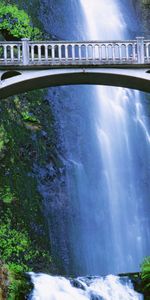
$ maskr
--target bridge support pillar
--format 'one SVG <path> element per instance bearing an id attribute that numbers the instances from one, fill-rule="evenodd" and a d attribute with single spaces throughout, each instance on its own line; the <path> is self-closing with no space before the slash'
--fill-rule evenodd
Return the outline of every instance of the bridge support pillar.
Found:
<path id="1" fill-rule="evenodd" d="M 28 65 L 29 63 L 29 47 L 28 43 L 29 39 L 27 38 L 23 38 L 22 41 L 22 57 L 23 65 Z"/>
<path id="2" fill-rule="evenodd" d="M 144 64 L 145 57 L 144 56 L 144 37 L 137 37 L 137 59 L 139 64 Z"/>

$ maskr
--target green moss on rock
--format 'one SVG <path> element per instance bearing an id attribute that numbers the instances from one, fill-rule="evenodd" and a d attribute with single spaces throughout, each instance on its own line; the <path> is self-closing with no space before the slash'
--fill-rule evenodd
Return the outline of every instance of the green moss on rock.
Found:
<path id="1" fill-rule="evenodd" d="M 53 262 L 50 251 L 50 245 L 47 224 L 45 219 L 41 195 L 39 194 L 37 176 L 36 171 L 34 171 L 34 163 L 42 167 L 47 164 L 47 160 L 53 160 L 53 164 L 58 163 L 55 147 L 55 137 L 52 128 L 53 118 L 49 107 L 44 99 L 46 91 L 40 91 L 35 91 L 18 96 L 13 97 L 1 102 L 1 108 L 0 112 L 1 124 L 4 134 L 0 135 L 3 142 L 3 156 L 1 157 L 0 172 L 0 208 L 1 212 L 0 221 L 1 225 L 0 236 L 1 240 L 0 249 L 0 256 L 6 265 L 10 266 L 12 263 L 22 267 L 24 271 L 30 270 L 48 272 L 53 272 Z M 23 111 L 29 117 L 24 119 Z M 42 132 L 47 134 L 43 137 Z"/>

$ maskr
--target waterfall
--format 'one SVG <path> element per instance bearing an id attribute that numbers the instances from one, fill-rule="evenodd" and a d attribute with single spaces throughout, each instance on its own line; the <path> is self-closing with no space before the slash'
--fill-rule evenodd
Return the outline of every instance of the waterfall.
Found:
<path id="1" fill-rule="evenodd" d="M 73 116 L 67 119 L 67 126 L 70 126 L 70 133 L 67 137 L 68 154 L 71 165 L 68 171 L 68 191 L 72 208 L 72 217 L 69 224 L 70 228 L 70 242 L 72 249 L 73 256 L 72 261 L 78 273 L 85 274 L 91 274 L 95 275 L 113 273 L 138 271 L 140 263 L 145 255 L 149 255 L 150 243 L 150 223 L 149 216 L 150 208 L 149 197 L 150 187 L 148 183 L 149 174 L 150 157 L 149 153 L 150 147 L 150 137 L 142 104 L 144 100 L 144 95 L 140 96 L 139 92 L 121 88 L 101 87 L 88 87 L 86 99 L 87 103 L 80 96 L 80 101 L 84 102 L 83 106 L 77 102 L 76 106 L 77 112 L 80 108 L 80 116 L 73 119 Z M 117 1 L 107 0 L 80 0 L 85 17 L 85 23 L 86 31 L 84 38 L 90 40 L 109 40 L 130 38 L 128 35 L 128 25 Z"/>
<path id="2" fill-rule="evenodd" d="M 40 190 L 45 200 L 45 209 L 49 223 L 51 244 L 53 254 L 57 253 L 58 260 L 62 262 L 64 274 L 85 275 L 104 275 L 138 271 L 140 264 L 145 256 L 149 255 L 150 243 L 150 203 L 149 199 L 150 189 L 149 181 L 150 171 L 150 137 L 147 119 L 144 109 L 145 95 L 134 90 L 113 87 L 69 86 L 70 87 L 53 88 L 49 89 L 49 99 L 55 118 L 59 135 L 63 166 L 61 172 L 65 174 L 61 181 L 55 179 L 54 186 L 52 182 L 41 183 Z M 130 38 L 131 26 L 136 30 L 136 16 L 130 13 L 130 0 L 128 4 L 128 11 L 124 9 L 122 1 L 116 0 L 73 0 L 69 2 L 70 14 L 65 17 L 65 8 L 54 0 L 53 7 L 61 7 L 63 23 L 63 37 L 67 31 L 66 39 L 109 40 Z M 57 24 L 57 34 L 61 35 L 61 26 L 58 26 L 61 18 L 58 19 L 60 13 L 60 9 L 53 18 Z M 48 0 L 46 5 L 50 5 Z"/>
<path id="3" fill-rule="evenodd" d="M 89 277 L 80 277 L 73 279 L 43 274 L 30 273 L 34 288 L 28 299 L 35 300 L 135 300 L 143 298 L 133 290 L 131 282 L 125 278 L 120 278 L 113 275 L 98 277 L 100 275 L 138 271 L 142 259 L 149 254 L 150 244 L 150 221 L 149 217 L 150 209 L 149 195 L 150 191 L 149 179 L 150 171 L 150 136 L 146 114 L 144 110 L 145 95 L 136 91 L 121 88 L 103 87 L 80 86 L 74 87 L 50 88 L 49 96 L 54 113 L 59 133 L 63 155 L 62 159 L 65 167 L 65 178 L 62 189 L 57 180 L 58 189 L 56 198 L 53 186 L 52 193 L 55 197 L 50 204 L 49 197 L 50 190 L 47 186 L 41 185 L 45 199 L 46 211 L 53 216 L 49 220 L 51 232 L 52 249 L 64 263 L 64 268 L 68 274 L 76 274 L 80 276 L 93 275 Z M 81 15 L 84 20 L 82 39 L 105 40 L 130 38 L 128 26 L 121 3 L 116 0 L 80 0 L 80 11 L 78 19 L 78 1 L 72 0 L 70 5 L 76 9 L 76 19 L 81 28 Z M 76 34 L 76 39 L 80 38 Z"/>

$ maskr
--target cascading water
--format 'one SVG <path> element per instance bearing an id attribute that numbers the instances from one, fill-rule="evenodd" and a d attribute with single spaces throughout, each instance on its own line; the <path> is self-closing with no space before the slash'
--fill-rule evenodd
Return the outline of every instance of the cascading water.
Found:
<path id="1" fill-rule="evenodd" d="M 87 131 L 83 131 L 87 139 L 80 142 L 80 149 L 72 153 L 72 161 L 77 162 L 73 165 L 76 184 L 76 192 L 74 188 L 70 197 L 73 202 L 73 210 L 77 217 L 73 220 L 71 233 L 75 263 L 82 274 L 90 274 L 128 272 L 138 270 L 143 257 L 149 254 L 150 244 L 149 234 L 150 222 L 149 217 L 150 205 L 148 197 L 150 189 L 148 182 L 149 174 L 149 152 L 150 146 L 148 129 L 145 120 L 143 119 L 142 100 L 139 93 L 132 91 L 119 88 L 93 87 L 91 98 L 89 101 L 90 113 L 85 106 L 85 119 L 88 112 Z M 128 30 L 125 18 L 121 13 L 117 1 L 107 0 L 81 0 L 81 4 L 85 15 L 87 32 L 85 38 L 88 39 L 98 40 L 125 39 L 128 34 Z M 71 190 L 73 186 L 72 179 L 69 179 L 69 189 Z M 82 143 L 86 142 L 86 149 Z M 89 146 L 89 140 L 92 145 Z"/>
<path id="2" fill-rule="evenodd" d="M 120 88 L 96 87 L 64 87 L 60 90 L 52 89 L 48 92 L 51 97 L 55 94 L 53 105 L 56 120 L 59 125 L 60 134 L 64 149 L 63 157 L 66 170 L 67 202 L 61 205 L 61 188 L 60 190 L 57 211 L 53 202 L 49 209 L 54 211 L 55 220 L 49 226 L 56 225 L 52 233 L 53 239 L 55 234 L 54 251 L 59 251 L 59 247 L 63 245 L 65 250 L 60 249 L 68 270 L 69 274 L 85 275 L 89 274 L 94 275 L 128 272 L 136 272 L 144 256 L 149 255 L 150 243 L 150 222 L 149 218 L 150 206 L 149 200 L 150 188 L 149 183 L 150 167 L 150 137 L 142 104 L 145 96 L 137 92 Z M 83 300 L 89 299 L 96 300 L 103 299 L 108 300 L 141 299 L 131 288 L 129 283 L 120 284 L 118 277 L 112 276 L 88 280 L 78 279 L 82 286 L 78 285 L 80 289 L 75 289 L 67 279 L 60 277 L 55 277 L 39 274 L 32 274 L 32 280 L 35 286 L 31 299 L 50 300 L 70 300 L 74 299 Z M 85 20 L 83 39 L 101 40 L 124 39 L 128 37 L 128 26 L 125 21 L 125 17 L 121 12 L 121 3 L 116 0 L 80 0 Z M 46 190 L 46 206 L 48 209 L 48 190 Z M 62 103 L 61 98 L 65 98 Z"/>
<path id="3" fill-rule="evenodd" d="M 142 296 L 135 292 L 132 288 L 130 281 L 125 279 L 120 280 L 117 276 L 110 275 L 105 278 L 88 278 L 68 279 L 61 277 L 57 277 L 41 274 L 36 275 L 31 273 L 32 281 L 35 287 L 34 290 L 29 297 L 29 300 L 138 300 L 143 299 Z"/>

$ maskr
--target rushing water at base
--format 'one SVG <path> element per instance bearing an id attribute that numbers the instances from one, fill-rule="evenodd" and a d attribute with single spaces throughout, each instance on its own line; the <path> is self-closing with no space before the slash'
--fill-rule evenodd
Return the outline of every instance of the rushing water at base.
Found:
<path id="1" fill-rule="evenodd" d="M 132 289 L 132 285 L 129 280 L 125 279 L 120 280 L 118 277 L 110 275 L 105 278 L 87 278 L 67 279 L 63 277 L 56 277 L 43 274 L 35 274 L 37 275 L 31 273 L 32 281 L 34 285 L 34 290 L 30 296 L 28 300 L 138 300 L 143 299 L 141 295 L 137 293 Z"/>

